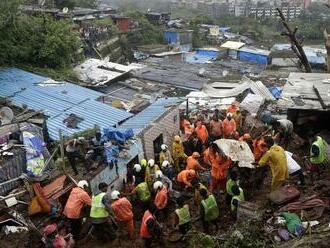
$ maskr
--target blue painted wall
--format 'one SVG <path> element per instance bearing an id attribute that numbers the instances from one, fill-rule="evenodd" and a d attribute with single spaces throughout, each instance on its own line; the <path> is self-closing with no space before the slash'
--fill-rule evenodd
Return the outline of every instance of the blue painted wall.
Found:
<path id="1" fill-rule="evenodd" d="M 254 62 L 260 64 L 267 64 L 268 62 L 268 57 L 264 55 L 255 54 L 242 51 L 239 51 L 239 60 L 244 61 Z"/>
<path id="2" fill-rule="evenodd" d="M 179 41 L 179 33 L 171 31 L 164 31 L 164 33 L 163 34 L 165 39 L 168 43 L 169 44 L 177 44 Z"/>
<path id="3" fill-rule="evenodd" d="M 218 51 L 206 50 L 201 49 L 199 50 L 195 50 L 195 52 L 199 55 L 200 55 L 212 58 L 212 59 L 216 59 L 217 58 L 219 53 Z"/>

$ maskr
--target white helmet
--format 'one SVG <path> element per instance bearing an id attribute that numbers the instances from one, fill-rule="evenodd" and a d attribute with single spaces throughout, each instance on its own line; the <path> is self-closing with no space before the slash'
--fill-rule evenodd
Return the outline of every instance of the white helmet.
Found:
<path id="1" fill-rule="evenodd" d="M 163 183 L 160 181 L 156 181 L 153 185 L 154 191 L 156 191 L 163 186 Z"/>
<path id="2" fill-rule="evenodd" d="M 157 170 L 155 173 L 155 177 L 158 178 L 163 176 L 163 174 L 161 170 Z"/>
<path id="3" fill-rule="evenodd" d="M 164 168 L 169 166 L 169 161 L 165 160 L 164 162 L 163 160 L 162 167 Z"/>
<path id="4" fill-rule="evenodd" d="M 77 186 L 83 189 L 85 188 L 83 187 L 88 187 L 89 186 L 87 181 L 86 180 L 82 180 L 78 182 Z"/>
<path id="5" fill-rule="evenodd" d="M 167 150 L 168 148 L 169 147 L 165 144 L 162 144 L 161 146 L 161 150 Z"/>
<path id="6" fill-rule="evenodd" d="M 120 192 L 116 190 L 115 190 L 111 192 L 111 199 L 114 200 L 119 199 Z"/>
<path id="7" fill-rule="evenodd" d="M 140 172 L 141 170 L 141 165 L 139 164 L 135 164 L 134 167 L 133 167 L 136 172 Z"/>
<path id="8" fill-rule="evenodd" d="M 156 164 L 155 163 L 154 159 L 150 159 L 148 162 L 148 166 L 151 167 L 152 167 Z"/>

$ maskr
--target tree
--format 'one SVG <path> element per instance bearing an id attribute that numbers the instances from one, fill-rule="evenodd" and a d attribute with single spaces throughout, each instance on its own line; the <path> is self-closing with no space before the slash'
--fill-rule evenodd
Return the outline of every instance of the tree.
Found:
<path id="1" fill-rule="evenodd" d="M 311 67 L 304 50 L 303 51 L 302 44 L 302 40 L 300 41 L 297 39 L 296 34 L 298 30 L 297 26 L 293 31 L 291 28 L 288 24 L 282 12 L 278 7 L 277 9 L 278 13 L 281 20 L 282 24 L 287 31 L 288 32 L 283 32 L 282 35 L 284 35 L 288 37 L 291 43 L 291 47 L 294 52 L 295 52 L 303 66 L 305 67 L 306 72 L 311 73 L 312 71 Z"/>
<path id="2" fill-rule="evenodd" d="M 23 14 L 19 10 L 19 1 L 13 0 L 2 0 L 0 7 L 0 65 L 6 65 L 14 63 L 23 63 L 42 67 L 57 68 L 69 66 L 76 58 L 76 53 L 80 45 L 79 34 L 72 32 L 73 23 L 65 21 L 56 21 L 50 17 L 46 16 L 31 16 Z"/>

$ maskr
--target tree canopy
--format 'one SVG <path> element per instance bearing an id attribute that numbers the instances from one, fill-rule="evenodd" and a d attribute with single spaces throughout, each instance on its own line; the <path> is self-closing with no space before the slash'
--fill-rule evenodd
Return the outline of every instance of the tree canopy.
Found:
<path id="1" fill-rule="evenodd" d="M 0 0 L 0 65 L 6 65 L 14 63 L 27 64 L 43 67 L 52 68 L 62 68 L 71 64 L 76 58 L 76 53 L 80 45 L 79 34 L 72 31 L 73 23 L 66 21 L 55 21 L 50 17 L 45 15 L 37 16 L 32 16 L 26 15 L 19 10 L 20 0 Z"/>

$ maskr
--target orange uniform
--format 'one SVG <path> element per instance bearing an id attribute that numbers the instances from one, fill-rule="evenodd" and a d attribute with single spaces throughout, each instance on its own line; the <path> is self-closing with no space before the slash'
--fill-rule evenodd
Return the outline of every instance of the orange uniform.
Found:
<path id="1" fill-rule="evenodd" d="M 191 186 L 191 183 L 190 183 L 193 177 L 191 176 L 190 175 L 190 170 L 182 170 L 177 176 L 177 181 L 186 185 Z"/>
<path id="2" fill-rule="evenodd" d="M 238 109 L 236 105 L 234 104 L 230 104 L 232 105 L 229 105 L 226 111 L 226 113 L 234 113 L 232 114 L 236 113 L 237 109 Z"/>
<path id="3" fill-rule="evenodd" d="M 200 138 L 203 144 L 205 144 L 205 143 L 207 140 L 209 135 L 206 127 L 204 126 L 206 125 L 202 125 L 199 127 L 198 125 L 195 129 L 196 132 L 198 137 Z"/>
<path id="4" fill-rule="evenodd" d="M 140 230 L 140 235 L 143 239 L 144 238 L 148 239 L 152 237 L 148 229 L 147 225 L 147 221 L 150 219 L 156 220 L 155 219 L 155 217 L 151 214 L 149 210 L 146 210 L 144 214 L 142 220 Z"/>
<path id="5" fill-rule="evenodd" d="M 156 207 L 161 210 L 162 209 L 163 209 L 167 206 L 168 200 L 168 192 L 166 187 L 162 187 L 162 189 L 157 192 L 154 203 L 155 203 Z"/>
<path id="6" fill-rule="evenodd" d="M 227 118 L 222 122 L 223 124 L 223 133 L 225 137 L 229 137 L 230 136 L 236 132 L 236 123 L 234 119 L 231 119 L 230 122 Z"/>
<path id="7" fill-rule="evenodd" d="M 257 140 L 253 140 L 253 153 L 256 161 L 259 161 L 262 156 L 266 151 L 264 146 L 265 144 L 264 140 L 262 139 L 255 139 Z"/>
<path id="8" fill-rule="evenodd" d="M 80 218 L 81 210 L 84 205 L 85 204 L 91 206 L 91 199 L 87 192 L 82 189 L 83 188 L 76 187 L 72 189 L 72 190 L 65 206 L 63 214 L 68 218 L 73 219 L 78 219 Z"/>
<path id="9" fill-rule="evenodd" d="M 114 217 L 116 221 L 121 222 L 126 225 L 126 228 L 129 236 L 132 237 L 133 235 L 134 230 L 134 226 L 133 215 L 132 206 L 128 199 L 124 197 L 114 201 L 111 205 L 111 208 L 114 214 Z"/>
<path id="10" fill-rule="evenodd" d="M 212 191 L 220 185 L 220 188 L 223 189 L 225 188 L 226 176 L 226 170 L 230 167 L 231 163 L 231 160 L 217 154 L 211 154 L 210 152 L 211 171 L 211 175 L 212 179 L 210 187 L 211 192 Z"/>
<path id="11" fill-rule="evenodd" d="M 186 170 L 192 169 L 196 171 L 200 168 L 200 165 L 197 159 L 196 159 L 191 156 L 190 155 L 187 159 L 187 163 Z"/>

